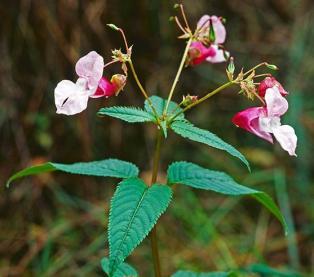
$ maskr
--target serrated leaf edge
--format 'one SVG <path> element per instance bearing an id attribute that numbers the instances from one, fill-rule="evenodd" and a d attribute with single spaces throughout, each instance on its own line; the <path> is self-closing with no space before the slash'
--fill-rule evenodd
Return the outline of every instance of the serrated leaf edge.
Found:
<path id="1" fill-rule="evenodd" d="M 132 215 L 132 220 L 135 216 L 136 212 L 139 208 L 141 204 L 143 201 L 144 197 L 150 188 L 152 188 L 154 185 L 165 186 L 169 189 L 170 195 L 168 202 L 166 204 L 165 208 L 158 213 L 156 218 L 151 228 L 144 233 L 143 239 L 137 242 L 134 246 L 130 253 L 131 254 L 136 247 L 144 240 L 156 224 L 161 215 L 165 212 L 169 205 L 172 199 L 173 193 L 170 187 L 162 184 L 156 183 L 155 183 L 151 186 L 147 186 L 142 180 L 138 178 L 133 178 L 141 180 L 144 185 L 146 185 L 146 188 L 140 200 L 140 202 L 137 206 L 133 214 Z M 109 275 L 113 275 L 118 266 L 122 263 L 123 263 L 127 256 L 118 264 L 113 264 L 115 265 L 114 270 L 112 268 Z M 114 199 L 114 195 L 111 199 L 110 209 L 109 214 L 109 225 L 111 228 L 110 222 L 112 206 Z M 111 240 L 109 235 L 108 235 L 109 247 L 110 249 L 111 247 Z M 119 183 L 119 185 L 122 184 L 126 179 Z M 119 248 L 123 241 L 123 239 L 120 243 Z M 119 186 L 118 186 L 116 191 L 115 194 L 119 188 Z M 127 234 L 125 234 L 123 238 L 125 238 Z M 108 234 L 110 233 L 110 230 L 108 230 Z M 128 227 L 129 227 L 131 223 L 129 223 Z M 132 178 L 127 178 L 130 179 L 134 179 Z M 132 221 L 131 219 L 130 222 Z M 110 260 L 110 255 L 109 258 Z"/>

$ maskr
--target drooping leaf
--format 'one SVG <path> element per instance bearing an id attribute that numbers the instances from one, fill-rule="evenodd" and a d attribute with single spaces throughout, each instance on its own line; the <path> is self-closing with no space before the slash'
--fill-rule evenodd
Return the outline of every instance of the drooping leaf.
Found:
<path id="1" fill-rule="evenodd" d="M 133 267 L 126 263 L 121 263 L 112 277 L 136 277 L 138 276 L 137 272 Z M 101 266 L 103 271 L 109 276 L 109 260 L 108 258 L 104 258 L 102 259 L 101 260 Z"/>
<path id="2" fill-rule="evenodd" d="M 58 170 L 68 173 L 75 174 L 106 177 L 127 178 L 134 177 L 138 176 L 139 171 L 137 167 L 132 163 L 116 159 L 106 159 L 106 160 L 87 162 L 82 162 L 70 164 L 66 164 L 54 163 L 50 162 L 39 165 L 29 167 L 22 170 L 18 172 L 11 176 L 7 182 L 7 186 L 9 186 L 11 182 L 19 178 L 27 176 L 32 175 Z"/>
<path id="3" fill-rule="evenodd" d="M 111 204 L 109 222 L 109 261 L 109 268 L 110 274 L 113 274 L 124 260 L 147 235 L 156 223 L 161 214 L 166 210 L 171 200 L 172 192 L 168 186 L 164 185 L 155 184 L 149 187 L 140 179 L 136 178 L 131 178 L 122 181 L 118 187 L 112 199 Z"/>
<path id="4" fill-rule="evenodd" d="M 194 126 L 193 124 L 186 120 L 182 120 L 178 121 L 174 121 L 171 125 L 171 129 L 176 133 L 180 135 L 185 138 L 187 138 L 193 141 L 199 142 L 207 145 L 211 147 L 223 150 L 227 152 L 231 155 L 240 159 L 248 168 L 250 170 L 249 164 L 245 157 L 237 150 L 232 146 L 224 141 L 214 134 L 208 131 Z"/>
<path id="5" fill-rule="evenodd" d="M 270 196 L 263 192 L 255 190 L 245 186 L 239 184 L 235 181 L 228 175 L 222 172 L 209 170 L 201 167 L 195 164 L 187 162 L 175 162 L 170 165 L 168 169 L 168 183 L 171 184 L 179 183 L 199 189 L 210 190 L 220 193 L 233 196 L 241 196 L 246 195 L 254 197 L 258 201 L 266 207 L 282 224 L 284 228 L 286 233 L 288 231 L 286 223 L 284 218 L 279 209 Z"/>
<path id="6" fill-rule="evenodd" d="M 148 122 L 154 122 L 155 118 L 149 113 L 139 108 L 133 107 L 128 107 L 112 106 L 114 107 L 102 108 L 96 113 L 100 116 L 105 116 L 105 115 L 120 119 L 127 122 L 131 123 Z"/>
<path id="7" fill-rule="evenodd" d="M 237 276 L 233 273 L 231 272 L 216 272 L 200 273 L 189 271 L 179 271 L 177 272 L 170 277 L 233 277 Z"/>
<path id="8" fill-rule="evenodd" d="M 167 100 L 162 98 L 158 96 L 151 96 L 150 99 L 159 117 L 163 116 L 163 112 L 167 102 Z M 167 116 L 168 118 L 172 115 L 173 115 L 182 110 L 176 102 L 170 101 L 167 112 Z M 144 106 L 145 110 L 154 116 L 154 114 L 147 100 L 146 99 Z M 184 114 L 182 112 L 175 120 L 185 119 L 184 118 Z"/>

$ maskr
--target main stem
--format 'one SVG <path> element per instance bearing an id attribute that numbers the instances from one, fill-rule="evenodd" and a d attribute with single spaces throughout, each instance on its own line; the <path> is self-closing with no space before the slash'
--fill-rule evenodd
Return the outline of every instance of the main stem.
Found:
<path id="1" fill-rule="evenodd" d="M 151 247 L 152 254 L 154 267 L 155 277 L 161 277 L 161 267 L 160 263 L 158 246 L 157 239 L 157 224 L 156 224 L 150 233 Z M 161 147 L 162 139 L 162 134 L 161 130 L 157 130 L 156 145 L 154 154 L 153 163 L 152 176 L 150 186 L 154 184 L 156 182 L 158 173 L 160 158 Z"/>

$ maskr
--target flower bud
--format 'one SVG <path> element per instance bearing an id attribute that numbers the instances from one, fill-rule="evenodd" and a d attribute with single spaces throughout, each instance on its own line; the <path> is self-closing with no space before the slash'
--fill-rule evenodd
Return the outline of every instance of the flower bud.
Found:
<path id="1" fill-rule="evenodd" d="M 227 73 L 228 78 L 231 82 L 233 80 L 233 76 L 235 69 L 234 61 L 233 57 L 231 57 L 226 71 Z"/>
<path id="2" fill-rule="evenodd" d="M 183 96 L 182 106 L 183 104 L 183 106 L 187 106 L 191 104 L 196 102 L 198 100 L 198 96 L 190 95 L 188 94 L 187 96 Z"/>
<path id="3" fill-rule="evenodd" d="M 111 24 L 107 24 L 107 26 L 116 31 L 119 31 L 121 29 L 114 24 L 110 23 Z"/>
<path id="4" fill-rule="evenodd" d="M 266 67 L 268 67 L 270 69 L 275 70 L 279 70 L 279 68 L 275 65 L 266 63 L 266 65 L 265 63 Z"/>

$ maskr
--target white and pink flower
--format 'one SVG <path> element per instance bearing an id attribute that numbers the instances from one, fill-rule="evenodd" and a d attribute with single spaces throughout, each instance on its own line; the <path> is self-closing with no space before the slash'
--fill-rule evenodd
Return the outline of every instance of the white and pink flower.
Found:
<path id="1" fill-rule="evenodd" d="M 191 43 L 188 54 L 187 63 L 193 66 L 200 64 L 205 61 L 212 63 L 216 63 L 225 62 L 230 53 L 222 49 L 221 49 L 220 45 L 224 43 L 226 38 L 226 30 L 222 22 L 221 18 L 215 16 L 203 15 L 197 24 L 197 29 L 196 40 Z M 211 25 L 212 26 L 215 37 L 212 42 L 209 37 L 210 31 Z"/>
<path id="2" fill-rule="evenodd" d="M 224 43 L 226 38 L 226 31 L 225 27 L 222 22 L 221 18 L 214 15 L 212 16 L 207 15 L 203 15 L 200 19 L 197 24 L 198 34 L 198 40 L 202 41 L 206 41 L 208 38 L 210 31 L 210 25 L 211 23 L 215 34 L 215 40 L 211 42 L 216 45 Z"/>
<path id="3" fill-rule="evenodd" d="M 64 80 L 60 81 L 54 91 L 55 97 L 55 104 L 57 108 L 57 113 L 61 114 L 72 115 L 79 113 L 86 109 L 89 98 L 109 97 L 118 94 L 123 88 L 126 82 L 126 76 L 119 74 L 113 75 L 110 81 L 103 77 L 104 61 L 103 57 L 93 50 L 86 55 L 79 59 L 75 67 L 76 72 L 79 77 L 75 83 L 69 80 Z"/>
<path id="4" fill-rule="evenodd" d="M 288 152 L 292 156 L 296 156 L 297 137 L 293 128 L 288 125 L 281 125 L 281 116 L 287 112 L 288 108 L 288 101 L 282 96 L 282 92 L 278 86 L 279 83 L 274 79 L 277 82 L 272 87 L 268 87 L 265 91 L 264 98 L 266 105 L 265 107 L 252 107 L 238 113 L 232 118 L 232 122 L 237 126 L 242 128 L 272 143 L 273 143 L 273 135 L 284 150 Z"/>

